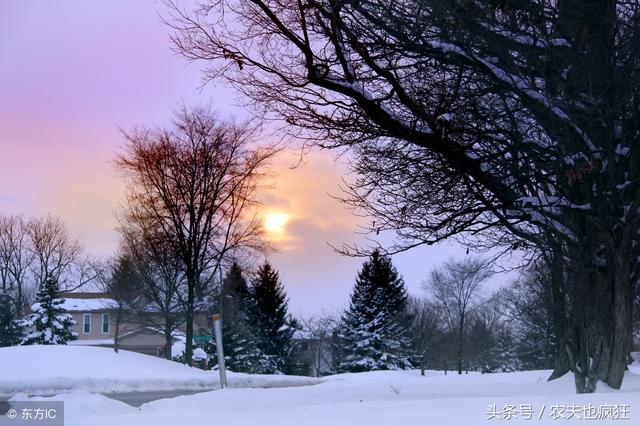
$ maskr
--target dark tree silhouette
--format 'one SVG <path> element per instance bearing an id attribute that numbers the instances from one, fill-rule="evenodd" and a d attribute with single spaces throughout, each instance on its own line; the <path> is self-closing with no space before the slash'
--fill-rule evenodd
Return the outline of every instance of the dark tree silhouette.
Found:
<path id="1" fill-rule="evenodd" d="M 493 273 L 486 262 L 477 258 L 458 261 L 452 259 L 448 261 L 440 268 L 436 268 L 431 271 L 427 284 L 427 288 L 431 293 L 435 301 L 439 306 L 451 332 L 456 336 L 457 362 L 458 374 L 462 374 L 465 346 L 465 340 L 470 313 L 480 302 L 480 292 L 481 286 Z"/>
<path id="2" fill-rule="evenodd" d="M 288 320 L 288 301 L 278 273 L 268 261 L 259 267 L 255 277 L 252 281 L 250 290 L 253 303 L 253 312 L 254 328 L 257 339 L 257 344 L 264 354 L 271 359 L 276 371 L 285 372 L 291 367 L 293 345 L 291 340 L 293 332 Z"/>
<path id="3" fill-rule="evenodd" d="M 271 147 L 260 147 L 255 143 L 256 128 L 247 124 L 235 124 L 222 122 L 204 108 L 189 109 L 185 107 L 177 113 L 172 127 L 164 130 L 137 129 L 124 134 L 128 142 L 126 150 L 117 160 L 117 165 L 126 177 L 128 186 L 127 209 L 123 217 L 124 222 L 143 224 L 154 231 L 171 247 L 174 257 L 180 260 L 186 283 L 186 296 L 184 302 L 186 334 L 185 362 L 191 365 L 193 350 L 193 319 L 195 302 L 207 296 L 207 277 L 215 276 L 224 258 L 233 250 L 264 247 L 260 240 L 261 228 L 259 221 L 250 212 L 256 207 L 255 192 L 267 162 L 277 150 Z"/>
<path id="4" fill-rule="evenodd" d="M 453 235 L 471 238 L 481 233 L 485 243 L 529 248 L 539 252 L 552 269 L 554 317 L 570 319 L 559 330 L 569 368 L 574 372 L 577 392 L 592 392 L 600 379 L 615 388 L 620 388 L 631 343 L 632 290 L 640 272 L 640 199 L 639 98 L 640 82 L 640 12 L 635 1 L 536 0 L 471 2 L 466 0 L 359 1 L 210 0 L 191 14 L 169 2 L 174 45 L 188 59 L 206 61 L 205 78 L 222 77 L 255 102 L 262 112 L 283 118 L 295 134 L 323 146 L 352 148 L 358 158 L 353 166 L 359 177 L 347 187 L 347 200 L 375 218 L 371 231 L 394 230 L 399 237 L 393 251 L 433 243 Z M 571 288 L 566 301 L 559 288 Z"/>

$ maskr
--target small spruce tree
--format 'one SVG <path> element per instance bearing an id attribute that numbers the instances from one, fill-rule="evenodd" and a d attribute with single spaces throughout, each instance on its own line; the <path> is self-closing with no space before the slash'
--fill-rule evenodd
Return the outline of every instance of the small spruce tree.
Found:
<path id="1" fill-rule="evenodd" d="M 278 272 L 266 261 L 258 270 L 250 289 L 251 298 L 253 302 L 252 322 L 254 326 L 257 345 L 265 355 L 265 364 L 274 366 L 270 373 L 288 373 L 293 370 L 294 346 L 292 340 L 294 329 L 289 325 L 287 311 L 288 303 L 284 289 L 280 281 Z"/>
<path id="2" fill-rule="evenodd" d="M 49 278 L 44 281 L 37 294 L 36 302 L 33 306 L 31 315 L 25 325 L 32 332 L 23 339 L 23 344 L 27 345 L 36 344 L 46 345 L 59 344 L 67 344 L 68 341 L 76 340 L 79 336 L 71 329 L 75 322 L 71 315 L 67 314 L 62 307 L 65 299 L 60 299 L 58 282 L 53 278 Z"/>
<path id="3" fill-rule="evenodd" d="M 22 321 L 17 318 L 17 313 L 14 304 L 9 296 L 5 294 L 0 294 L 0 347 L 19 345 L 23 337 L 24 329 Z"/>
<path id="4" fill-rule="evenodd" d="M 343 357 L 339 367 L 340 371 L 356 372 L 376 370 L 405 369 L 412 367 L 410 348 L 411 344 L 406 326 L 407 322 L 407 293 L 402 279 L 388 257 L 382 256 L 376 249 L 358 274 L 349 307 L 342 317 L 341 349 Z"/>

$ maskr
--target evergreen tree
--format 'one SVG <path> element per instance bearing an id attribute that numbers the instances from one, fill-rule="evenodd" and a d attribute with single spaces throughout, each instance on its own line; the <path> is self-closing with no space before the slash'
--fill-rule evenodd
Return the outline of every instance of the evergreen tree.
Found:
<path id="1" fill-rule="evenodd" d="M 273 367 L 272 372 L 290 373 L 293 364 L 292 361 L 294 356 L 292 339 L 294 330 L 288 322 L 287 316 L 288 303 L 278 272 L 266 261 L 259 269 L 250 289 L 253 306 L 252 318 L 258 347 L 265 353 L 266 363 L 272 363 Z"/>
<path id="2" fill-rule="evenodd" d="M 23 322 L 17 319 L 16 310 L 14 304 L 9 296 L 5 294 L 0 294 L 0 347 L 12 346 L 17 345 L 21 342 L 24 331 Z"/>
<path id="3" fill-rule="evenodd" d="M 376 250 L 364 264 L 356 280 L 349 307 L 343 315 L 342 346 L 344 357 L 339 367 L 341 371 L 357 372 L 375 370 L 405 369 L 412 366 L 410 354 L 410 341 L 406 327 L 407 295 L 403 280 L 400 276 L 388 257 L 383 256 Z"/>
<path id="4" fill-rule="evenodd" d="M 71 315 L 66 313 L 62 307 L 64 300 L 59 298 L 59 286 L 57 280 L 53 278 L 48 278 L 41 286 L 38 292 L 30 319 L 25 324 L 32 332 L 23 339 L 23 344 L 27 345 L 34 344 L 50 345 L 51 344 L 66 344 L 68 341 L 77 340 L 78 334 L 70 329 L 75 323 Z"/>
<path id="5" fill-rule="evenodd" d="M 221 286 L 221 310 L 224 354 L 226 367 L 233 371 L 249 373 L 261 373 L 274 371 L 275 367 L 268 356 L 267 358 L 260 347 L 256 344 L 257 340 L 251 322 L 253 307 L 249 289 L 240 266 L 234 262 L 227 274 Z M 206 345 L 205 349 L 215 364 L 217 363 L 215 340 L 213 338 L 210 343 Z"/>

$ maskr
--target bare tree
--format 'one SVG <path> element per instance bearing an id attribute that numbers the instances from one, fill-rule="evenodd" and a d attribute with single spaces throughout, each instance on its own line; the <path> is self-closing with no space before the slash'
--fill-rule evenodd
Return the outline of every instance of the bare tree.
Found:
<path id="1" fill-rule="evenodd" d="M 163 332 L 165 339 L 164 355 L 166 359 L 172 359 L 171 349 L 175 332 L 185 324 L 184 311 L 184 304 L 181 299 L 180 294 L 184 293 L 185 282 L 184 272 L 181 260 L 176 257 L 170 244 L 163 240 L 161 235 L 146 227 L 141 223 L 128 223 L 121 226 L 123 252 L 131 259 L 138 279 L 137 285 L 139 296 L 131 306 L 133 322 L 141 326 L 151 327 Z"/>
<path id="2" fill-rule="evenodd" d="M 554 323 L 552 296 L 550 284 L 550 273 L 544 262 L 539 261 L 534 263 L 503 291 L 502 295 L 505 305 L 505 315 L 512 324 L 518 347 L 519 355 L 525 367 L 532 369 L 546 369 L 554 367 L 552 378 L 560 377 L 569 371 L 565 362 L 560 362 L 565 351 Z"/>
<path id="3" fill-rule="evenodd" d="M 26 307 L 35 295 L 35 290 L 37 287 L 33 283 L 29 284 L 28 278 L 29 271 L 34 259 L 33 253 L 29 249 L 29 242 L 26 231 L 27 227 L 27 222 L 25 218 L 21 216 L 0 216 L 0 278 L 3 292 L 10 292 L 14 294 L 13 299 L 16 305 L 17 316 L 23 315 Z"/>
<path id="4" fill-rule="evenodd" d="M 17 311 L 22 314 L 32 300 L 38 287 L 49 278 L 53 278 L 60 283 L 62 292 L 76 290 L 97 277 L 97 271 L 89 260 L 79 241 L 70 236 L 63 221 L 58 218 L 49 215 L 41 218 L 25 218 L 21 216 L 0 216 L 0 283 L 4 290 L 9 290 L 13 293 Z"/>
<path id="5" fill-rule="evenodd" d="M 514 338 L 512 328 L 507 320 L 504 292 L 498 291 L 487 298 L 469 315 L 468 344 L 468 350 L 466 355 L 468 368 L 480 371 L 483 373 L 499 371 L 515 371 L 520 369 L 521 365 L 517 351 L 518 347 Z"/>
<path id="6" fill-rule="evenodd" d="M 457 366 L 458 374 L 462 374 L 465 344 L 464 340 L 467 323 L 467 318 L 470 312 L 477 307 L 480 297 L 481 284 L 494 274 L 485 261 L 478 258 L 469 258 L 461 261 L 449 260 L 439 269 L 437 268 L 431 271 L 429 279 L 426 285 L 436 303 L 441 307 L 441 311 L 451 330 L 455 331 L 457 348 Z"/>
<path id="7" fill-rule="evenodd" d="M 70 236 L 63 221 L 58 218 L 49 215 L 45 217 L 32 219 L 26 223 L 26 231 L 29 241 L 29 248 L 32 254 L 31 272 L 38 286 L 51 277 L 59 283 L 61 291 L 66 292 L 77 290 L 89 282 L 97 278 L 98 274 L 87 257 L 79 240 Z"/>
<path id="8" fill-rule="evenodd" d="M 108 307 L 114 318 L 114 350 L 117 354 L 120 344 L 120 338 L 125 323 L 132 323 L 134 318 L 134 305 L 141 296 L 141 287 L 140 278 L 135 266 L 132 258 L 125 253 L 121 253 L 105 265 L 101 265 L 99 269 L 98 281 L 102 291 L 108 294 L 109 298 L 113 299 L 113 304 Z"/>
<path id="9" fill-rule="evenodd" d="M 419 356 L 421 375 L 425 376 L 425 371 L 429 362 L 436 364 L 432 362 L 442 355 L 437 353 L 440 349 L 438 345 L 443 333 L 443 324 L 440 307 L 433 302 L 426 299 L 420 299 L 413 297 L 409 297 L 407 305 L 408 315 L 410 323 L 407 328 L 413 343 L 414 349 Z"/>
<path id="10" fill-rule="evenodd" d="M 338 327 L 338 316 L 330 314 L 324 313 L 300 320 L 305 337 L 308 342 L 307 352 L 311 358 L 312 374 L 319 378 L 322 374 L 334 373 L 334 343 L 333 336 Z"/>
<path id="11" fill-rule="evenodd" d="M 127 179 L 128 193 L 125 221 L 134 223 L 150 222 L 171 247 L 175 257 L 181 261 L 186 283 L 185 317 L 186 323 L 186 337 L 185 360 L 190 366 L 192 362 L 193 313 L 196 300 L 204 298 L 207 282 L 203 278 L 215 276 L 224 257 L 235 250 L 263 247 L 260 238 L 262 228 L 254 213 L 257 206 L 255 191 L 263 174 L 264 167 L 276 151 L 273 147 L 260 147 L 255 143 L 256 127 L 248 124 L 236 124 L 219 121 L 213 114 L 202 108 L 188 109 L 184 107 L 176 115 L 172 128 L 163 130 L 137 129 L 124 134 L 128 142 L 126 152 L 118 157 L 117 166 Z"/>

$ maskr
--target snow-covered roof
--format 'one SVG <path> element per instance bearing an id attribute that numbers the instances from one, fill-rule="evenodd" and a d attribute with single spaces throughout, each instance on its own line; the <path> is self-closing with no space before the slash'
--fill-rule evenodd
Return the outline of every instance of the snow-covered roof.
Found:
<path id="1" fill-rule="evenodd" d="M 69 298 L 64 298 L 61 307 L 68 312 L 82 312 L 101 311 L 113 309 L 117 307 L 117 304 L 114 299 L 108 298 L 83 299 Z M 32 305 L 32 310 L 35 311 L 40 304 L 36 303 Z"/>

